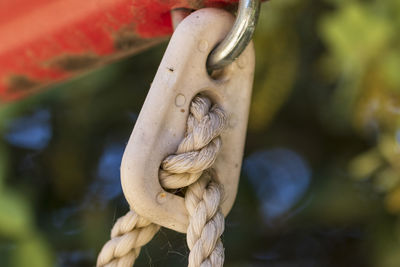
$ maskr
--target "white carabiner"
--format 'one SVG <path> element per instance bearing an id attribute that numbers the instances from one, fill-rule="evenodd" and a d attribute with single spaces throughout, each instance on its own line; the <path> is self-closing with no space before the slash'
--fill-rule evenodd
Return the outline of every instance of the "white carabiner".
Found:
<path id="1" fill-rule="evenodd" d="M 207 73 L 207 58 L 211 51 L 226 35 L 232 27 L 234 20 L 233 16 L 226 11 L 210 8 L 205 8 L 193 13 L 180 23 L 173 35 L 163 58 L 139 116 L 125 151 L 121 167 L 121 175 L 123 191 L 130 205 L 138 214 L 159 225 L 181 232 L 186 232 L 188 224 L 188 217 L 183 198 L 165 191 L 160 184 L 158 175 L 161 162 L 166 156 L 175 152 L 179 143 L 183 139 L 191 100 L 199 93 L 206 94 L 225 111 L 229 118 L 228 128 L 221 135 L 222 147 L 218 157 L 213 166 L 216 172 L 219 183 L 223 186 L 224 196 L 221 208 L 225 217 L 232 207 L 236 196 L 245 140 L 255 62 L 253 46 L 251 42 L 235 63 L 223 69 L 213 78 Z"/>

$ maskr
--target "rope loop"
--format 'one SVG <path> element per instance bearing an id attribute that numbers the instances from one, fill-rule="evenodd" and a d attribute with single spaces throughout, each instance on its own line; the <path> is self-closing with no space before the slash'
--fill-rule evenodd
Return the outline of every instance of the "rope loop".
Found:
<path id="1" fill-rule="evenodd" d="M 222 144 L 220 136 L 224 129 L 227 121 L 224 111 L 219 107 L 213 104 L 207 96 L 197 95 L 191 102 L 190 111 L 187 121 L 185 137 L 179 145 L 175 153 L 166 157 L 161 164 L 159 172 L 160 183 L 165 190 L 186 188 L 185 197 L 185 205 L 189 214 L 189 225 L 187 231 L 187 243 L 190 250 L 188 267 L 222 267 L 224 260 L 224 249 L 220 238 L 224 230 L 224 217 L 220 209 L 222 194 L 222 188 L 218 183 L 216 173 L 211 168 L 216 159 Z M 97 266 L 112 266 L 125 267 L 132 266 L 139 254 L 141 247 L 150 241 L 158 230 L 159 226 L 138 215 L 133 207 L 128 213 L 117 220 L 111 231 L 111 239 L 103 247 L 98 256 Z"/>

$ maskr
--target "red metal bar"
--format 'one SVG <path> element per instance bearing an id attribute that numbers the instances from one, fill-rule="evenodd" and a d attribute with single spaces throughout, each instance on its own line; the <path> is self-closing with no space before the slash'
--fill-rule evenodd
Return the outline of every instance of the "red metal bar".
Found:
<path id="1" fill-rule="evenodd" d="M 13 0 L 11 1 L 0 1 L 0 101 L 16 100 L 33 93 L 52 83 L 67 79 L 81 72 L 105 63 L 112 59 L 134 53 L 160 41 L 172 33 L 170 13 L 171 9 L 184 7 L 185 8 L 197 9 L 208 6 L 214 6 L 221 7 L 238 1 L 235 0 L 83 0 Z"/>

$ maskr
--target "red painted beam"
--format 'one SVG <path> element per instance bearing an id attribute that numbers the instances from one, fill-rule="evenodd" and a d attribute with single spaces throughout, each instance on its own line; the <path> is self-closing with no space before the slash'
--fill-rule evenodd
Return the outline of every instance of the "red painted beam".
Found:
<path id="1" fill-rule="evenodd" d="M 0 102 L 16 100 L 33 93 L 48 85 L 71 77 L 83 71 L 97 66 L 116 58 L 131 54 L 158 42 L 172 33 L 170 10 L 181 7 L 195 9 L 210 6 L 222 7 L 238 1 L 236 0 L 83 0 L 13 0 L 11 1 L 0 1 Z"/>

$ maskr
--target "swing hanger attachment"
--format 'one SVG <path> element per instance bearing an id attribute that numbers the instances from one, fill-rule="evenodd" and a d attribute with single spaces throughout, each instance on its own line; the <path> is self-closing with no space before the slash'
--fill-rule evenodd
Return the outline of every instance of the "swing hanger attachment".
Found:
<path id="1" fill-rule="evenodd" d="M 222 145 L 217 158 L 212 167 L 216 174 L 216 178 L 223 189 L 224 194 L 220 208 L 225 217 L 232 207 L 236 197 L 245 140 L 255 64 L 254 49 L 247 32 L 242 34 L 242 38 L 227 38 L 234 22 L 234 18 L 228 11 L 212 8 L 204 8 L 192 13 L 183 20 L 176 29 L 166 50 L 125 150 L 121 166 L 121 181 L 125 197 L 132 208 L 141 216 L 154 223 L 183 233 L 187 231 L 189 219 L 183 197 L 164 190 L 160 185 L 159 174 L 161 163 L 165 157 L 174 153 L 185 135 L 191 100 L 198 94 L 206 95 L 226 113 L 228 125 L 220 136 Z M 231 46 L 221 46 L 227 48 L 215 50 L 214 54 L 220 58 L 216 63 L 230 65 L 210 76 L 206 67 L 211 52 L 218 44 L 222 45 L 224 38 L 229 45 L 234 39 L 241 47 L 227 53 Z M 228 64 L 237 58 L 234 64 Z M 223 51 L 226 55 L 221 57 Z M 238 36 L 234 31 L 233 35 Z"/>

